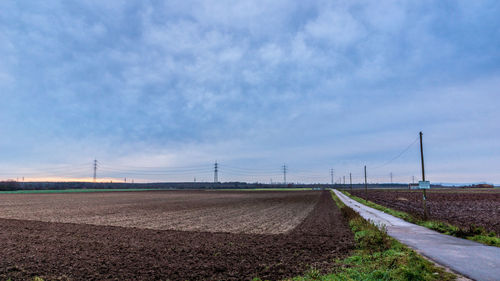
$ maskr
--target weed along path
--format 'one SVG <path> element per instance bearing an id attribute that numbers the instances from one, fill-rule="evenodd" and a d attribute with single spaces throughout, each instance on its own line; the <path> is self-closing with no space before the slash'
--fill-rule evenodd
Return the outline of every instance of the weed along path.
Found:
<path id="1" fill-rule="evenodd" d="M 469 278 L 476 280 L 500 280 L 500 247 L 488 246 L 475 242 L 442 234 L 418 225 L 412 224 L 403 220 L 364 205 L 348 197 L 334 189 L 335 194 L 348 206 L 355 210 L 364 218 L 380 226 L 384 225 L 389 235 L 414 249 L 421 254 L 444 266 Z"/>

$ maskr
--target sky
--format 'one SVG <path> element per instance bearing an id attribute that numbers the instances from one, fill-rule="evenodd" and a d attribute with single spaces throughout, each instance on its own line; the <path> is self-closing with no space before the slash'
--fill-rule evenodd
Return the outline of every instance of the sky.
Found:
<path id="1" fill-rule="evenodd" d="M 363 165 L 367 165 L 368 182 L 389 182 L 391 172 L 394 182 L 408 182 L 421 177 L 418 132 L 423 131 L 426 178 L 432 182 L 486 182 L 500 184 L 500 1 L 268 1 L 190 0 L 174 1 L 52 1 L 0 0 L 0 179 L 51 180 L 92 180 L 94 158 L 98 161 L 97 180 L 174 181 L 213 181 L 214 161 L 219 164 L 219 181 L 283 182 L 283 165 L 287 166 L 287 182 L 322 183 L 331 182 L 331 168 L 336 182 L 352 173 L 353 182 L 362 182 Z"/>

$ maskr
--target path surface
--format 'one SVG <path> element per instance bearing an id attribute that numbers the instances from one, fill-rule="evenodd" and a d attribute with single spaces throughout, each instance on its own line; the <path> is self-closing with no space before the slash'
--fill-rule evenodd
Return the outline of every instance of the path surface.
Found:
<path id="1" fill-rule="evenodd" d="M 500 280 L 500 248 L 491 246 L 486 246 L 476 242 L 447 235 L 444 235 L 424 227 L 416 225 L 364 205 L 348 197 L 334 189 L 335 194 L 348 206 L 355 210 L 364 218 L 378 225 L 385 225 L 389 235 L 414 249 L 421 254 L 442 265 L 458 273 L 475 280 Z"/>

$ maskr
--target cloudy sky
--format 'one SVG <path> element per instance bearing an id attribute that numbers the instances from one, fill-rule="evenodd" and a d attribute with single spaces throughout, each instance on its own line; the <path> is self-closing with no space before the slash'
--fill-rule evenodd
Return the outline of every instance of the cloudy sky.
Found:
<path id="1" fill-rule="evenodd" d="M 129 178 L 138 181 L 213 181 L 213 162 L 220 162 L 220 181 L 282 181 L 281 166 L 287 164 L 289 182 L 330 182 L 330 169 L 334 169 L 335 182 L 352 171 L 354 182 L 361 181 L 363 165 L 367 165 L 369 182 L 388 182 L 392 171 L 394 182 L 407 182 L 420 175 L 418 132 L 423 130 L 427 178 L 434 182 L 500 182 L 500 2 L 494 1 L 210 1 L 0 1 L 0 179 L 89 179 L 92 175 L 92 161 L 98 159 L 98 178 L 107 180 Z"/>

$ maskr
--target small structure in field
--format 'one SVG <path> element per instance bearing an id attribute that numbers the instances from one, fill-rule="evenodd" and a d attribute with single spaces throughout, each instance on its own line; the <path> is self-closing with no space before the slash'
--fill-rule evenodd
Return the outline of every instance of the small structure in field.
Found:
<path id="1" fill-rule="evenodd" d="M 408 185 L 408 189 L 412 190 L 415 189 L 419 189 L 419 184 L 417 183 L 411 183 Z"/>

